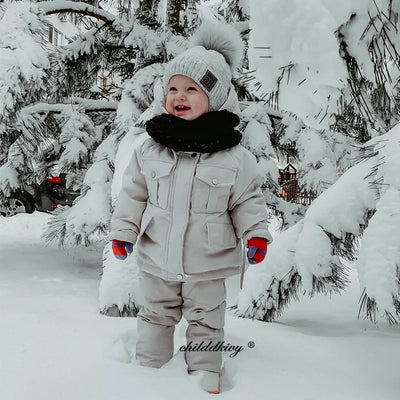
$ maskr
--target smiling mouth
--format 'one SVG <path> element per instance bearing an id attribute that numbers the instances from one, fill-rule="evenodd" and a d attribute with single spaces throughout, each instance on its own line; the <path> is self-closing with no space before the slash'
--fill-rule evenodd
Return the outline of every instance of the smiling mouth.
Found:
<path id="1" fill-rule="evenodd" d="M 175 109 L 177 111 L 185 111 L 190 109 L 190 107 L 184 106 L 176 106 Z"/>

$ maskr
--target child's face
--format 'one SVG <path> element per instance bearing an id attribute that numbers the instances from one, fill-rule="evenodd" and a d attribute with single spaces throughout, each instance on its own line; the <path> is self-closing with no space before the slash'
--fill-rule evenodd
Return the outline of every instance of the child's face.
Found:
<path id="1" fill-rule="evenodd" d="M 190 77 L 182 75 L 175 75 L 169 80 L 166 101 L 166 110 L 168 113 L 187 120 L 194 120 L 209 110 L 209 100 L 207 95 L 200 86 L 195 83 Z"/>

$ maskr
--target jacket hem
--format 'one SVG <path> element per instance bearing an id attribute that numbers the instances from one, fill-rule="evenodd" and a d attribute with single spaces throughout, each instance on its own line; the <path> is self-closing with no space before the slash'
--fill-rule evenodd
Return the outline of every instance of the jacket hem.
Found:
<path id="1" fill-rule="evenodd" d="M 162 269 L 155 265 L 138 261 L 138 265 L 140 270 L 147 273 L 158 277 L 167 281 L 184 282 L 193 282 L 210 280 L 222 278 L 226 278 L 231 276 L 240 274 L 242 265 L 232 266 L 215 270 L 205 271 L 197 273 L 199 274 L 176 273 L 172 273 Z"/>

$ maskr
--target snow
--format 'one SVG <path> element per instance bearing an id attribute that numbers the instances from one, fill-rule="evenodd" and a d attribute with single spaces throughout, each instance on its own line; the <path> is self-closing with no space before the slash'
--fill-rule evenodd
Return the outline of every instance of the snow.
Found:
<path id="1" fill-rule="evenodd" d="M 62 116 L 64 120 L 59 138 L 59 142 L 63 145 L 64 149 L 59 160 L 59 167 L 61 171 L 71 171 L 74 167 L 79 168 L 88 158 L 90 148 L 94 144 L 96 135 L 94 123 L 88 116 L 75 106 L 66 106 L 63 109 L 61 116 Z M 68 182 L 67 187 L 71 186 Z"/>
<path id="2" fill-rule="evenodd" d="M 280 108 L 294 112 L 310 126 L 318 128 L 327 128 L 332 121 L 330 115 L 337 110 L 337 101 L 346 82 L 347 72 L 344 64 L 339 55 L 337 42 L 334 32 L 338 27 L 337 22 L 330 12 L 326 9 L 325 4 L 329 0 L 309 0 L 305 2 L 301 0 L 287 0 L 283 2 L 279 0 L 253 0 L 250 4 L 250 27 L 249 58 L 251 70 L 257 69 L 256 76 L 262 84 L 262 90 L 270 93 L 277 89 L 277 82 L 283 71 L 284 66 L 294 65 L 285 76 L 279 87 L 279 98 Z M 324 119 L 325 112 L 329 113 Z"/>
<path id="3" fill-rule="evenodd" d="M 117 260 L 111 253 L 111 246 L 109 242 L 104 249 L 103 258 L 103 275 L 100 283 L 99 292 L 99 302 L 100 310 L 107 311 L 110 307 L 117 306 L 119 311 L 123 313 L 124 307 L 130 307 L 132 310 L 138 304 L 142 304 L 142 301 L 139 290 L 139 280 L 136 259 L 136 250 L 134 247 L 133 254 L 124 261 Z"/>
<path id="4" fill-rule="evenodd" d="M 101 100 L 87 99 L 75 97 L 69 97 L 69 100 L 71 103 L 66 104 L 60 103 L 53 104 L 43 103 L 36 103 L 36 104 L 24 107 L 23 111 L 30 114 L 48 112 L 53 112 L 60 113 L 65 112 L 66 109 L 71 110 L 72 106 L 71 105 L 72 102 L 78 107 L 82 108 L 86 110 L 92 110 L 113 109 L 117 110 L 118 104 L 117 102 L 111 101 Z"/>
<path id="5" fill-rule="evenodd" d="M 69 235 L 76 237 L 86 237 L 90 240 L 95 240 L 97 231 L 108 225 L 111 218 L 110 201 L 109 195 L 110 191 L 110 183 L 103 183 L 93 183 L 90 188 L 83 197 L 76 201 L 76 204 L 69 210 L 68 217 L 66 224 L 66 229 Z M 95 235 L 95 238 L 90 236 Z"/>
<path id="6" fill-rule="evenodd" d="M 66 185 L 76 186 L 77 185 L 82 186 L 81 194 L 74 202 L 73 207 L 65 207 L 57 209 L 57 214 L 48 225 L 45 235 L 53 240 L 56 238 L 61 241 L 63 245 L 72 246 L 78 243 L 92 243 L 103 242 L 108 228 L 112 210 L 111 207 L 111 186 L 112 176 L 111 163 L 115 154 L 115 135 L 111 134 L 97 147 L 93 158 L 93 162 L 87 170 L 82 183 L 80 174 L 72 175 L 72 183 L 67 179 Z M 102 126 L 97 126 L 96 130 L 101 137 Z M 59 163 L 58 168 L 63 167 Z"/>
<path id="7" fill-rule="evenodd" d="M 336 157 L 329 145 L 329 142 L 319 132 L 314 129 L 302 129 L 297 136 L 296 145 L 301 163 L 299 167 L 301 174 L 300 184 L 304 185 L 306 190 L 320 193 L 327 187 L 334 183 L 338 178 L 336 171 Z"/>
<path id="8" fill-rule="evenodd" d="M 130 79 L 124 82 L 124 87 L 122 93 L 122 98 L 118 106 L 117 116 L 117 120 L 126 132 L 128 130 L 130 125 L 134 125 L 140 117 L 143 110 L 150 106 L 153 100 L 153 88 L 154 84 L 163 74 L 163 68 L 160 64 L 156 63 L 142 68 Z"/>
<path id="9" fill-rule="evenodd" d="M 346 42 L 346 50 L 356 61 L 365 78 L 377 86 L 376 71 L 370 55 L 370 44 L 374 40 L 380 43 L 386 40 L 398 47 L 399 36 L 396 28 L 388 20 L 388 4 L 391 3 L 394 11 L 400 8 L 400 1 L 374 0 L 340 0 L 336 1 L 326 0 L 253 0 L 250 4 L 250 29 L 249 54 L 250 70 L 256 70 L 255 74 L 261 84 L 259 93 L 271 94 L 279 89 L 278 99 L 280 108 L 295 113 L 309 126 L 319 129 L 327 129 L 334 121 L 333 115 L 337 110 L 337 101 L 346 87 L 349 76 L 344 61 L 340 56 L 340 46 L 337 33 L 339 28 Z M 393 67 L 383 72 L 383 80 L 389 93 L 395 92 L 400 73 L 394 66 L 389 55 L 383 55 Z M 379 31 L 385 24 L 385 34 Z M 373 109 L 372 104 L 367 104 L 367 108 Z"/>
<path id="10" fill-rule="evenodd" d="M 350 266 L 350 282 L 341 296 L 302 298 L 300 303 L 291 303 L 288 310 L 274 323 L 239 319 L 230 310 L 226 324 L 226 343 L 244 346 L 244 350 L 234 358 L 226 354 L 222 398 L 239 399 L 252 394 L 254 398 L 391 400 L 398 397 L 400 386 L 397 376 L 399 328 L 380 323 L 384 312 L 395 315 L 394 303 L 399 302 L 400 222 L 400 126 L 370 141 L 363 151 L 371 157 L 349 170 L 337 181 L 336 167 L 348 169 L 352 162 L 351 139 L 340 133 L 328 131 L 340 95 L 346 95 L 348 74 L 340 55 L 336 31 L 341 24 L 349 53 L 354 56 L 364 76 L 376 84 L 368 47 L 375 34 L 374 28 L 364 31 L 371 17 L 387 6 L 388 0 L 285 0 L 238 0 L 237 5 L 251 17 L 249 22 L 236 24 L 237 30 L 250 23 L 250 65 L 262 85 L 260 91 L 271 93 L 279 88 L 279 111 L 258 103 L 244 109 L 243 119 L 246 124 L 244 142 L 259 159 L 258 167 L 269 189 L 275 185 L 278 172 L 273 160 L 277 158 L 270 144 L 271 122 L 266 114 L 283 116 L 283 124 L 288 126 L 279 144 L 295 142 L 300 156 L 301 181 L 309 189 L 319 192 L 334 184 L 313 202 L 303 220 L 280 234 L 269 248 L 265 262 L 247 270 L 243 290 L 238 294 L 238 277 L 228 279 L 228 306 L 238 303 L 238 310 L 243 313 L 256 303 L 249 313 L 254 317 L 263 319 L 266 310 L 277 309 L 279 289 L 287 287 L 298 272 L 304 292 L 313 293 L 315 280 L 329 277 L 341 260 L 334 255 L 327 232 L 342 240 L 347 232 L 358 236 L 367 210 L 376 209 L 360 242 L 359 262 Z M 0 335 L 0 398 L 5 400 L 32 399 L 99 399 L 143 397 L 168 399 L 186 395 L 195 398 L 210 398 L 196 387 L 196 377 L 187 377 L 181 347 L 185 342 L 185 322 L 181 323 L 176 332 L 176 356 L 161 370 L 143 368 L 135 364 L 136 318 L 107 318 L 98 312 L 113 304 L 120 308 L 141 302 L 134 254 L 122 263 L 110 255 L 110 244 L 102 249 L 112 210 L 111 204 L 120 189 L 120 178 L 133 149 L 148 136 L 137 126 L 151 114 L 152 109 L 140 113 L 151 104 L 153 83 L 163 73 L 163 65 L 155 64 L 142 69 L 131 79 L 125 82 L 120 103 L 71 97 L 70 101 L 81 106 L 38 103 L 24 107 L 16 126 L 28 136 L 27 125 L 33 127 L 31 114 L 45 111 L 62 112 L 68 119 L 59 138 L 65 149 L 60 164 L 66 167 L 79 162 L 102 137 L 104 124 L 96 125 L 75 110 L 112 109 L 117 110 L 116 129 L 98 148 L 94 160 L 84 178 L 83 171 L 69 173 L 68 180 L 82 188 L 82 195 L 72 208 L 59 209 L 50 228 L 51 216 L 39 213 L 0 219 L 0 300 L 2 313 Z M 0 19 L 0 131 L 4 130 L 14 111 L 23 106 L 33 91 L 44 89 L 49 59 L 42 40 L 45 17 L 37 14 L 37 6 L 48 12 L 65 7 L 96 12 L 125 37 L 124 44 L 144 51 L 145 55 L 158 55 L 163 47 L 168 59 L 187 47 L 188 40 L 165 31 L 156 33 L 84 3 L 57 0 L 35 4 L 28 2 L 7 3 L 8 8 Z M 21 184 L 19 170 L 29 161 L 17 142 L 8 150 L 8 161 L 0 167 L 0 190 L 6 193 Z M 58 52 L 60 60 L 68 64 L 85 54 L 95 54 L 99 50 L 95 27 Z M 64 243 L 92 241 L 97 247 L 62 250 L 44 244 L 40 238 L 47 228 L 47 234 L 67 231 Z M 377 304 L 379 325 L 356 319 L 358 298 L 363 290 Z M 268 190 L 267 201 L 284 209 L 286 222 L 295 223 L 303 216 L 297 205 L 284 203 Z M 384 73 L 388 93 L 395 97 L 400 72 L 386 53 L 388 68 Z M 205 19 L 215 19 L 216 14 L 203 6 L 198 14 Z M 388 38 L 398 47 L 399 34 L 388 26 Z M 400 0 L 393 0 L 393 9 L 400 9 Z M 255 341 L 255 348 L 246 347 L 250 340 Z M 160 13 L 167 2 L 160 1 Z M 376 20 L 379 30 L 384 22 Z M 117 153 L 117 144 L 125 134 Z"/>
<path id="11" fill-rule="evenodd" d="M 15 111 L 15 106 L 21 101 L 25 94 L 29 89 L 33 89 L 34 85 L 38 86 L 42 85 L 41 81 L 46 77 L 45 69 L 50 67 L 48 56 L 41 43 L 41 35 L 43 32 L 43 24 L 35 13 L 34 15 L 35 6 L 28 2 L 17 2 L 9 5 L 1 18 L 0 29 L 0 119 L 7 119 L 7 114 Z M 25 81 L 28 86 L 28 90 L 23 86 Z"/>
<path id="12" fill-rule="evenodd" d="M 71 22 L 67 20 L 62 20 L 57 16 L 53 14 L 51 15 L 46 16 L 46 20 L 50 23 L 49 24 L 55 28 L 64 35 L 67 39 L 61 44 L 66 44 L 68 40 L 72 40 L 72 38 L 79 34 L 79 30 L 78 27 Z"/>
<path id="13" fill-rule="evenodd" d="M 238 4 L 240 9 L 243 10 L 241 11 L 247 15 L 250 15 L 250 0 L 239 0 Z"/>
<path id="14" fill-rule="evenodd" d="M 161 37 L 157 33 L 150 29 L 144 26 L 136 24 L 133 28 L 129 34 L 125 37 L 124 41 L 124 45 L 127 47 L 137 48 L 142 51 L 146 51 L 149 55 L 154 57 L 159 55 L 162 50 L 163 45 Z"/>
<path id="15" fill-rule="evenodd" d="M 60 163 L 60 168 L 66 171 L 70 168 L 68 168 L 72 163 L 77 165 L 86 157 L 88 150 L 84 144 L 77 138 L 72 137 L 66 145 L 65 149 L 60 158 L 59 165 Z"/>
<path id="16" fill-rule="evenodd" d="M 116 18 L 114 15 L 104 10 L 87 4 L 83 2 L 75 2 L 71 5 L 71 1 L 56 0 L 54 1 L 41 1 L 39 4 L 40 9 L 47 13 L 53 13 L 65 9 L 71 9 L 76 10 L 82 12 L 87 12 L 94 13 L 99 16 L 105 20 L 113 22 Z"/>
<path id="17" fill-rule="evenodd" d="M 247 125 L 244 134 L 245 138 L 248 138 L 248 143 L 244 142 L 246 146 L 253 154 L 258 155 L 257 153 L 267 152 L 267 155 L 276 155 L 272 151 L 271 141 L 270 140 L 269 135 L 265 134 L 267 133 L 264 126 L 260 124 L 257 120 L 251 119 Z"/>
<path id="18" fill-rule="evenodd" d="M 130 306 L 132 309 L 136 304 L 140 304 L 140 297 L 137 293 L 138 283 L 135 248 L 131 256 L 123 262 L 117 262 L 110 252 L 111 250 L 109 244 L 105 248 L 103 254 L 103 277 L 100 284 L 99 292 L 100 310 L 105 310 L 116 305 L 122 313 L 124 306 Z M 115 168 L 110 189 L 112 201 L 114 204 L 121 189 L 123 173 L 127 167 L 132 155 L 133 150 L 141 144 L 148 136 L 143 129 L 132 126 L 128 133 L 124 136 L 120 142 L 115 156 L 114 165 Z"/>
<path id="19" fill-rule="evenodd" d="M 361 287 L 366 288 L 369 296 L 375 299 L 379 306 L 379 309 L 386 310 L 394 315 L 396 314 L 393 304 L 393 298 L 400 298 L 400 293 L 396 284 L 398 271 L 398 261 L 400 258 L 400 244 L 399 240 L 400 234 L 400 191 L 390 187 L 378 202 L 376 208 L 376 212 L 365 231 L 361 245 L 359 258 L 357 263 L 359 274 Z"/>
<path id="20" fill-rule="evenodd" d="M 264 319 L 270 313 L 279 309 L 278 305 L 285 302 L 286 292 L 295 292 L 295 286 L 291 281 L 297 272 L 301 278 L 301 285 L 307 293 L 313 294 L 315 290 L 315 279 L 324 282 L 324 278 L 332 276 L 333 269 L 341 270 L 341 261 L 329 244 L 328 232 L 344 245 L 346 234 L 350 233 L 356 237 L 360 237 L 363 226 L 369 225 L 375 227 L 367 229 L 365 238 L 360 239 L 363 252 L 358 264 L 361 288 L 365 288 L 369 299 L 375 302 L 380 315 L 392 315 L 397 322 L 393 306 L 398 305 L 399 290 L 398 269 L 400 252 L 387 235 L 394 235 L 396 227 L 387 231 L 392 224 L 396 225 L 397 211 L 400 207 L 399 197 L 394 195 L 398 192 L 400 182 L 398 178 L 400 138 L 400 125 L 397 125 L 387 133 L 366 143 L 360 151 L 365 157 L 342 175 L 337 181 L 314 200 L 305 213 L 304 218 L 293 227 L 283 232 L 269 247 L 269 255 L 258 268 L 248 272 L 248 288 L 242 292 L 239 301 L 239 315 Z M 367 212 L 377 209 L 377 213 L 368 220 Z M 381 262 L 377 254 L 385 254 Z M 390 195 L 386 198 L 385 193 L 390 190 Z M 387 308 L 390 298 L 393 304 Z M 378 226 L 383 229 L 373 229 Z"/>
<path id="21" fill-rule="evenodd" d="M 0 218 L 0 301 L 1 305 L 0 356 L 1 369 L 0 398 L 6 400 L 54 400 L 86 400 L 90 398 L 98 400 L 144 398 L 165 400 L 189 397 L 194 400 L 211 398 L 197 387 L 197 377 L 186 375 L 184 359 L 179 347 L 185 344 L 185 321 L 181 322 L 176 331 L 176 353 L 172 360 L 160 369 L 141 367 L 133 359 L 136 336 L 136 318 L 111 318 L 99 314 L 98 293 L 102 248 L 95 248 L 62 250 L 44 245 L 39 239 L 48 218 L 47 214 L 36 212 L 30 215 L 21 214 L 11 218 Z M 230 357 L 228 352 L 223 353 L 225 369 L 220 397 L 232 400 L 247 398 L 276 400 L 284 398 L 302 400 L 357 400 L 397 400 L 400 387 L 397 369 L 399 355 L 397 349 L 400 333 L 398 328 L 357 320 L 354 305 L 358 302 L 359 291 L 353 269 L 351 275 L 352 284 L 343 296 L 302 298 L 300 302 L 295 302 L 276 323 L 268 323 L 233 317 L 229 311 L 226 320 L 225 343 L 245 347 L 236 357 Z M 228 305 L 235 304 L 239 283 L 237 277 L 228 279 Z M 250 340 L 256 344 L 254 348 L 247 347 Z"/>
<path id="22" fill-rule="evenodd" d="M 247 310 L 251 309 L 251 318 L 263 319 L 263 309 L 251 308 L 252 300 L 260 298 L 265 292 L 269 285 L 265 282 L 272 282 L 274 277 L 279 280 L 283 280 L 285 276 L 289 275 L 292 268 L 295 263 L 295 244 L 298 240 L 298 236 L 302 226 L 302 222 L 285 230 L 276 237 L 273 232 L 274 241 L 268 247 L 267 256 L 264 261 L 255 268 L 248 270 L 244 278 L 244 283 L 243 288 L 238 297 L 238 310 L 241 315 L 248 312 Z M 267 303 L 270 309 L 273 304 Z"/>
<path id="23" fill-rule="evenodd" d="M 62 250 L 44 245 L 39 239 L 49 215 L 36 212 L 30 215 L 21 214 L 11 218 L 0 218 L 0 245 L 1 263 L 0 300 L 2 307 L 0 338 L 0 358 L 1 366 L 0 397 L 5 400 L 44 400 L 63 399 L 86 400 L 91 397 L 97 400 L 144 398 L 169 400 L 189 396 L 193 400 L 210 398 L 197 385 L 197 378 L 186 374 L 184 359 L 178 348 L 185 344 L 185 321 L 181 322 L 176 331 L 176 353 L 172 360 L 160 369 L 140 367 L 133 359 L 136 337 L 136 318 L 111 318 L 99 314 L 98 293 L 102 248 L 94 248 Z M 356 400 L 397 399 L 400 386 L 397 374 L 398 355 L 396 348 L 400 334 L 398 328 L 375 325 L 357 319 L 353 308 L 358 299 L 358 287 L 353 283 L 343 296 L 302 298 L 300 303 L 293 303 L 285 314 L 275 324 L 233 317 L 229 311 L 226 320 L 225 343 L 245 347 L 236 357 L 230 357 L 228 352 L 224 353 L 225 367 L 221 397 L 233 400 L 248 397 L 250 391 L 253 399 L 297 399 Z M 237 277 L 228 279 L 228 305 L 234 304 L 239 284 Z M 250 340 L 256 344 L 254 348 L 247 347 Z"/>
<path id="24" fill-rule="evenodd" d="M 74 41 L 59 49 L 59 56 L 60 60 L 64 61 L 69 60 L 75 61 L 81 56 L 85 54 L 96 54 L 97 51 L 96 46 L 96 39 L 95 35 L 97 28 L 93 28 L 80 34 Z"/>
<path id="25" fill-rule="evenodd" d="M 319 130 L 306 126 L 301 119 L 290 113 L 283 113 L 282 124 L 287 127 L 282 135 L 279 139 L 280 145 L 295 143 L 299 160 L 290 160 L 296 167 L 300 173 L 300 185 L 309 192 L 313 192 L 319 194 L 332 184 L 338 179 L 337 168 L 339 167 L 346 171 L 351 165 L 357 148 L 352 145 L 354 141 L 349 137 L 339 132 L 335 132 L 328 130 Z"/>
<path id="26" fill-rule="evenodd" d="M 376 200 L 374 190 L 369 186 L 369 181 L 365 179 L 368 174 L 371 170 L 375 161 L 370 159 L 359 163 L 349 170 L 332 186 L 324 192 L 312 203 L 307 212 L 305 218 L 314 224 L 320 226 L 326 231 L 331 233 L 339 239 L 343 232 L 349 232 L 357 236 L 360 234 L 360 225 L 364 220 L 364 215 L 367 210 L 375 208 Z"/>
<path id="27" fill-rule="evenodd" d="M 382 136 L 373 139 L 368 142 L 367 145 L 375 146 L 375 150 L 379 150 L 379 158 L 377 163 L 377 170 L 376 174 L 378 178 L 383 178 L 383 183 L 379 188 L 380 192 L 384 193 L 387 188 L 392 187 L 400 190 L 400 176 L 398 172 L 400 169 L 400 159 L 399 155 L 400 151 L 400 124 L 396 124 L 389 132 Z"/>
<path id="28" fill-rule="evenodd" d="M 5 66 L 12 67 L 19 70 L 23 78 L 27 81 L 40 78 L 44 75 L 44 69 L 49 67 L 49 62 L 45 51 L 40 42 L 37 40 L 43 28 L 42 24 L 38 17 L 34 14 L 35 8 L 30 2 L 21 2 L 18 4 L 10 4 L 7 9 L 1 20 L 0 29 L 0 55 L 1 65 L 5 59 Z"/>
<path id="29" fill-rule="evenodd" d="M 329 239 L 321 227 L 315 224 L 305 222 L 303 228 L 296 243 L 296 255 L 295 253 L 297 269 L 301 276 L 304 289 L 311 294 L 313 290 L 314 276 L 321 277 L 326 277 L 332 275 L 331 264 L 335 264 L 334 256 L 331 255 L 331 244 Z"/>
<path id="30" fill-rule="evenodd" d="M 121 189 L 123 173 L 127 167 L 132 155 L 135 148 L 140 146 L 143 142 L 143 141 L 149 137 L 147 133 L 143 129 L 135 127 L 131 127 L 133 128 L 124 136 L 119 144 L 117 153 L 115 159 L 115 168 L 111 192 L 113 201 L 115 201 Z"/>

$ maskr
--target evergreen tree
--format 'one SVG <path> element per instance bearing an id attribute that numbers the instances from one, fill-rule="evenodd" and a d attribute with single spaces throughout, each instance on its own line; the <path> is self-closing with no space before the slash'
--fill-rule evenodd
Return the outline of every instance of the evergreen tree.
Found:
<path id="1" fill-rule="evenodd" d="M 54 169 L 66 173 L 67 185 L 81 192 L 72 207 L 57 208 L 49 222 L 44 238 L 62 245 L 88 245 L 104 241 L 109 225 L 113 205 L 111 195 L 114 160 L 120 141 L 136 124 L 141 124 L 139 116 L 151 106 L 154 81 L 162 75 L 162 63 L 173 57 L 185 40 L 162 24 L 163 17 L 158 2 L 141 1 L 137 4 L 123 1 L 113 2 L 119 12 L 118 16 L 108 13 L 95 2 L 22 2 L 10 3 L 2 8 L 0 26 L 2 37 L 0 42 L 1 98 L 0 137 L 1 143 L 0 190 L 4 200 L 25 183 L 42 182 Z M 74 22 L 86 27 L 70 44 L 62 47 L 54 47 L 46 41 L 46 15 L 79 15 L 83 18 Z M 102 69 L 115 77 L 114 86 L 99 89 L 96 83 L 97 74 Z M 193 0 L 186 7 L 193 6 Z"/>
<path id="2" fill-rule="evenodd" d="M 237 311 L 237 315 L 269 321 L 279 315 L 292 299 L 297 297 L 301 288 L 311 296 L 318 292 L 328 293 L 339 292 L 346 287 L 347 275 L 342 259 L 355 261 L 361 239 L 361 250 L 357 264 L 363 292 L 360 311 L 374 321 L 379 310 L 392 323 L 398 322 L 400 314 L 399 303 L 400 286 L 398 265 L 400 253 L 384 233 L 379 239 L 374 230 L 383 232 L 391 214 L 397 218 L 399 184 L 392 176 L 398 162 L 391 154 L 398 148 L 398 131 L 395 126 L 388 134 L 384 134 L 398 122 L 397 110 L 399 89 L 398 82 L 400 70 L 398 23 L 398 14 L 391 1 L 370 2 L 367 8 L 354 2 L 349 8 L 358 10 L 348 15 L 348 20 L 336 29 L 337 47 L 347 74 L 347 80 L 341 79 L 341 93 L 336 92 L 337 104 L 332 104 L 331 91 L 312 117 L 310 105 L 292 102 L 293 108 L 286 110 L 303 115 L 305 109 L 310 116 L 307 121 L 314 125 L 324 125 L 324 129 L 306 126 L 297 115 L 292 121 L 282 118 L 286 128 L 280 138 L 281 143 L 289 139 L 295 143 L 302 171 L 301 180 L 304 186 L 321 194 L 308 209 L 302 219 L 281 234 L 272 245 L 263 268 L 249 270 Z M 312 67 L 294 63 L 281 67 L 274 91 L 269 93 L 260 84 L 254 88 L 270 104 L 279 104 L 280 91 L 284 91 L 284 102 L 290 106 L 290 99 L 286 98 L 283 82 L 292 87 L 294 94 L 299 84 L 291 81 L 291 76 L 296 75 L 297 83 L 310 78 L 307 73 Z M 333 172 L 336 166 L 349 170 L 336 183 Z M 373 247 L 383 258 L 372 257 L 371 243 L 374 238 L 377 244 Z M 349 144 L 358 146 L 350 151 Z M 304 71 L 303 80 L 298 71 Z M 330 7 L 327 1 L 322 7 Z M 306 99 L 307 91 L 301 94 Z M 377 138 L 365 143 L 371 137 Z M 359 240 L 364 230 L 366 234 Z"/>
<path id="3" fill-rule="evenodd" d="M 73 206 L 56 209 L 44 237 L 63 245 L 88 245 L 105 240 L 118 187 L 115 170 L 124 166 L 117 149 L 131 148 L 145 138 L 140 128 L 151 113 L 154 84 L 163 73 L 164 64 L 187 46 L 187 38 L 198 25 L 205 12 L 199 1 L 149 0 L 129 1 L 103 1 L 10 2 L 0 7 L 0 195 L 3 200 L 26 182 L 42 182 L 54 167 L 67 174 L 67 185 L 81 191 Z M 355 209 L 358 230 L 345 224 L 334 229 L 318 214 L 323 208 L 319 199 L 307 212 L 307 206 L 288 202 L 279 196 L 276 160 L 295 160 L 301 172 L 300 183 L 302 188 L 315 193 L 330 204 L 329 197 L 339 183 L 336 169 L 350 169 L 356 156 L 377 162 L 378 142 L 365 142 L 386 132 L 397 122 L 399 68 L 397 22 L 398 16 L 389 0 L 372 1 L 367 10 L 353 6 L 358 12 L 341 16 L 331 33 L 336 46 L 335 56 L 341 61 L 333 69 L 341 79 L 322 87 L 320 73 L 306 65 L 303 60 L 289 60 L 279 65 L 277 73 L 260 75 L 262 68 L 253 69 L 254 51 L 261 59 L 270 60 L 268 41 L 259 46 L 251 40 L 252 13 L 248 1 L 221 1 L 209 14 L 208 18 L 224 19 L 232 23 L 249 45 L 249 57 L 246 49 L 243 56 L 243 72 L 234 78 L 243 111 L 242 126 L 243 144 L 254 153 L 264 178 L 263 189 L 268 207 L 280 216 L 285 230 L 271 247 L 266 263 L 274 263 L 273 273 L 257 281 L 257 291 L 248 283 L 244 293 L 253 292 L 253 297 L 243 295 L 239 315 L 269 320 L 275 317 L 302 286 L 310 293 L 340 291 L 346 286 L 346 273 L 339 257 L 355 258 L 354 243 L 373 215 L 376 221 L 384 220 L 388 204 L 395 202 L 396 195 L 381 188 L 386 173 L 368 165 L 378 196 L 384 200 L 382 205 L 374 203 Z M 127 276 L 119 274 L 122 264 L 114 265 L 106 245 L 104 274 L 101 284 L 101 302 L 103 311 L 124 315 L 135 314 L 137 310 L 136 281 L 126 282 L 136 274 L 134 256 Z M 68 45 L 57 48 L 45 42 L 46 15 L 81 16 L 74 21 L 85 29 Z M 391 322 L 396 320 L 395 313 L 365 278 L 365 309 L 370 317 L 379 309 L 386 310 Z M 306 257 L 314 252 L 308 246 L 308 254 L 294 244 L 304 241 L 308 234 L 315 238 L 317 250 L 312 261 Z M 114 83 L 104 88 L 97 87 L 96 78 L 100 70 L 114 77 Z M 277 9 L 288 5 L 276 0 L 269 0 L 269 11 L 272 19 Z M 277 60 L 287 49 L 283 47 L 274 53 Z M 311 102 L 312 89 L 317 92 L 318 101 Z M 304 24 L 311 14 L 305 4 Z M 393 304 L 398 304 L 398 297 L 392 289 Z M 117 15 L 104 11 L 112 5 Z M 251 282 L 254 271 L 250 269 L 247 281 Z M 117 286 L 122 290 L 117 293 L 110 289 Z M 308 95 L 302 102 L 299 93 Z M 365 238 L 372 237 L 367 228 Z M 360 38 L 361 49 L 354 38 Z M 329 1 L 320 3 L 329 8 Z"/>
<path id="4" fill-rule="evenodd" d="M 22 177 L 26 175 L 27 171 L 26 167 L 32 166 L 31 155 L 37 144 L 37 138 L 43 142 L 43 121 L 32 117 L 29 113 L 24 110 L 24 106 L 31 104 L 37 99 L 45 96 L 50 65 L 48 55 L 42 41 L 44 33 L 44 21 L 31 4 L 24 2 L 10 4 L 5 8 L 1 8 L 0 41 L 0 170 L 0 198 L 4 200 L 14 190 L 20 186 Z"/>

